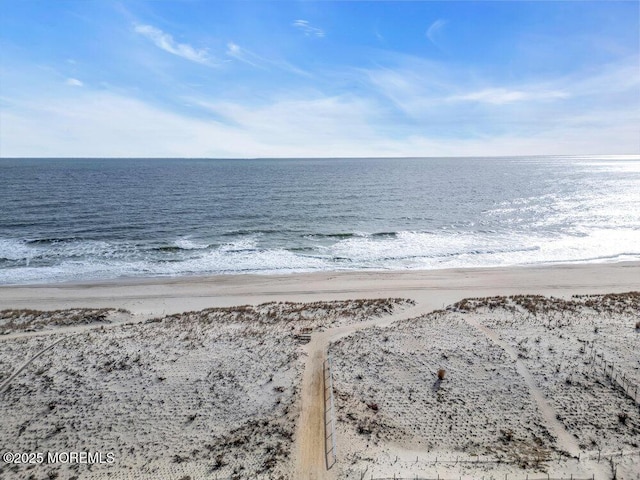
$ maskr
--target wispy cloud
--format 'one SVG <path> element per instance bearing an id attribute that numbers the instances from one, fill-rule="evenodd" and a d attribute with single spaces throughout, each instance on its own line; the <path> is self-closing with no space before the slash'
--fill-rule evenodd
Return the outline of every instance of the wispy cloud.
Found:
<path id="1" fill-rule="evenodd" d="M 327 156 L 357 155 L 379 136 L 369 123 L 376 115 L 376 108 L 367 101 L 351 97 L 281 98 L 260 106 L 244 103 L 226 102 L 200 106 L 208 108 L 224 120 L 215 120 L 178 113 L 135 99 L 112 93 L 86 91 L 71 97 L 52 99 L 42 97 L 13 102 L 2 114 L 3 128 L 0 132 L 0 142 L 5 156 L 50 156 L 60 151 L 65 156 L 108 156 L 269 157 L 322 155 Z M 377 150 L 383 153 L 391 153 L 387 148 Z M 37 140 L 33 140 L 34 132 L 38 133 Z"/>
<path id="2" fill-rule="evenodd" d="M 431 24 L 427 30 L 425 34 L 428 39 L 435 45 L 437 46 L 437 40 L 441 32 L 447 23 L 446 20 L 438 19 Z"/>
<path id="3" fill-rule="evenodd" d="M 228 42 L 225 54 L 230 57 L 236 60 L 261 69 L 275 68 L 293 73 L 302 76 L 310 76 L 310 74 L 286 61 L 268 58 L 257 54 L 256 53 L 233 42 Z"/>
<path id="4" fill-rule="evenodd" d="M 226 55 L 235 59 L 242 62 L 258 68 L 263 68 L 263 65 L 267 60 L 255 54 L 233 42 L 228 42 L 227 45 Z"/>
<path id="5" fill-rule="evenodd" d="M 68 78 L 65 82 L 66 85 L 71 86 L 77 87 L 81 87 L 84 85 L 83 82 L 75 78 Z"/>
<path id="6" fill-rule="evenodd" d="M 601 66 L 600 72 L 588 75 L 583 72 L 520 82 L 495 79 L 490 73 L 483 78 L 482 72 L 476 71 L 472 77 L 466 69 L 406 56 L 386 61 L 388 66 L 362 70 L 371 87 L 387 105 L 389 116 L 394 118 L 401 134 L 408 132 L 416 145 L 431 138 L 441 147 L 433 146 L 435 150 L 465 155 L 463 145 L 471 145 L 474 138 L 479 150 L 505 154 L 517 151 L 516 145 L 523 152 L 554 153 L 554 151 L 568 153 L 602 153 L 610 149 L 619 152 L 638 152 L 638 135 L 631 132 L 639 126 L 638 102 L 640 87 L 640 79 L 637 75 L 637 59 L 631 58 L 619 62 Z M 581 134 L 585 143 L 578 142 Z M 452 145 L 446 148 L 447 140 Z"/>
<path id="7" fill-rule="evenodd" d="M 621 115 L 619 111 L 599 112 L 588 118 L 568 118 L 560 122 L 548 122 L 535 133 L 511 131 L 495 135 L 464 136 L 453 141 L 432 134 L 424 125 L 417 129 L 403 129 L 400 135 L 389 134 L 389 129 L 384 123 L 384 111 L 371 100 L 350 96 L 332 96 L 292 94 L 285 98 L 274 99 L 261 106 L 244 103 L 217 102 L 202 106 L 216 113 L 221 120 L 214 120 L 180 114 L 134 99 L 110 93 L 80 89 L 66 98 L 51 99 L 41 96 L 12 101 L 2 112 L 3 127 L 0 131 L 0 142 L 5 156 L 53 156 L 236 157 L 375 156 L 571 154 L 604 153 L 615 154 L 638 153 L 637 130 L 638 119 L 636 112 Z"/>
<path id="8" fill-rule="evenodd" d="M 569 98 L 569 94 L 563 91 L 555 90 L 522 90 L 502 88 L 488 88 L 463 94 L 450 96 L 445 100 L 452 101 L 462 101 L 484 103 L 496 105 L 501 105 L 518 102 L 533 101 L 550 101 Z"/>
<path id="9" fill-rule="evenodd" d="M 325 32 L 320 28 L 311 25 L 309 21 L 300 19 L 293 21 L 292 25 L 302 31 L 306 36 L 311 37 L 317 37 L 321 38 L 325 36 Z"/>
<path id="10" fill-rule="evenodd" d="M 385 40 L 384 36 L 380 33 L 378 29 L 377 28 L 374 30 L 374 34 L 376 38 L 379 42 L 384 42 Z"/>
<path id="11" fill-rule="evenodd" d="M 159 29 L 150 25 L 136 24 L 134 27 L 135 32 L 144 36 L 153 42 L 159 48 L 174 55 L 181 57 L 194 62 L 206 65 L 212 65 L 212 60 L 209 55 L 207 49 L 197 49 L 188 44 L 176 42 L 170 34 L 166 33 Z"/>

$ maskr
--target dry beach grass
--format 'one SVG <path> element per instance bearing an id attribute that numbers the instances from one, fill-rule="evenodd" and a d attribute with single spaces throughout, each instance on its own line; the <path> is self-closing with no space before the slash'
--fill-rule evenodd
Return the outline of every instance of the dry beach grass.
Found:
<path id="1" fill-rule="evenodd" d="M 434 272 L 333 274 L 280 277 L 186 279 L 95 285 L 0 288 L 0 299 L 7 313 L 0 320 L 0 377 L 0 444 L 21 451 L 69 449 L 115 451 L 114 466 L 2 466 L 0 478 L 167 478 L 312 478 L 293 473 L 304 464 L 297 450 L 316 455 L 299 445 L 304 399 L 314 397 L 305 380 L 308 370 L 322 374 L 323 352 L 329 351 L 335 388 L 337 463 L 328 471 L 320 458 L 317 479 L 403 477 L 513 479 L 561 477 L 639 480 L 639 408 L 628 385 L 639 382 L 640 363 L 639 297 L 637 293 L 605 295 L 606 291 L 638 290 L 638 265 L 614 265 Z M 299 342 L 306 328 L 312 331 L 310 344 Z M 20 312 L 27 305 L 42 311 Z M 415 303 L 392 297 L 414 298 Z M 344 300 L 361 296 L 370 300 Z M 47 310 L 72 310 L 50 314 Z M 127 308 L 131 313 L 109 309 Z"/>
<path id="2" fill-rule="evenodd" d="M 340 446 L 345 457 L 340 476 L 357 479 L 364 472 L 380 476 L 424 474 L 429 477 L 448 475 L 443 459 L 467 459 L 479 456 L 502 463 L 464 467 L 459 463 L 449 471 L 451 475 L 503 473 L 555 473 L 561 468 L 551 460 L 615 451 L 637 452 L 632 466 L 619 468 L 617 478 L 638 478 L 640 446 L 640 397 L 609 378 L 598 364 L 602 354 L 631 384 L 640 385 L 640 338 L 634 326 L 640 312 L 640 294 L 636 292 L 620 295 L 577 296 L 567 300 L 540 296 L 522 296 L 464 299 L 446 310 L 397 323 L 391 328 L 372 328 L 360 331 L 331 345 L 331 354 L 334 360 Z M 603 464 L 591 465 L 583 462 L 566 471 L 568 475 L 605 473 Z"/>
<path id="3" fill-rule="evenodd" d="M 112 466 L 70 467 L 66 465 L 18 466 L 0 465 L 2 478 L 47 478 L 56 476 L 90 478 L 180 478 L 185 475 L 194 479 L 231 476 L 235 478 L 291 478 L 291 446 L 297 415 L 296 398 L 302 367 L 300 345 L 292 334 L 303 327 L 318 329 L 386 314 L 407 303 L 401 299 L 301 303 L 277 303 L 231 308 L 217 308 L 152 319 L 138 323 L 123 323 L 70 333 L 6 338 L 0 341 L 0 359 L 5 378 L 24 361 L 65 335 L 65 339 L 46 355 L 37 358 L 6 387 L 0 407 L 2 445 L 11 445 L 11 451 L 66 451 L 72 449 L 115 453 L 116 463 Z M 49 317 L 57 326 L 64 312 L 52 312 Z M 46 324 L 47 313 L 37 312 L 38 323 Z"/>

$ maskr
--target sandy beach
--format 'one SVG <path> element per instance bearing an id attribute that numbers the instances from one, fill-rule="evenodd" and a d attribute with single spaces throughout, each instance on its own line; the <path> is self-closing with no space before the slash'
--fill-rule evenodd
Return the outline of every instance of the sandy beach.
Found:
<path id="1" fill-rule="evenodd" d="M 1 478 L 173 478 L 177 479 L 226 478 L 340 479 L 345 478 L 524 478 L 640 478 L 640 375 L 640 297 L 625 292 L 640 291 L 640 263 L 619 263 L 533 267 L 415 271 L 339 272 L 272 276 L 246 275 L 144 279 L 87 283 L 0 287 L 0 409 L 0 446 L 10 452 L 113 452 L 113 463 L 1 464 Z"/>

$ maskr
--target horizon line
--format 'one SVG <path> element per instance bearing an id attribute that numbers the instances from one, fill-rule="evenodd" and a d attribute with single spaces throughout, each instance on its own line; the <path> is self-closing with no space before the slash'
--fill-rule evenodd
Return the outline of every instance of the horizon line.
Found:
<path id="1" fill-rule="evenodd" d="M 636 153 L 615 154 L 607 153 L 573 154 L 529 154 L 507 155 L 463 155 L 409 156 L 319 156 L 299 157 L 295 156 L 273 157 L 185 157 L 168 156 L 166 157 L 154 156 L 145 157 L 139 156 L 53 156 L 49 157 L 39 156 L 18 156 L 6 157 L 0 156 L 0 160 L 118 160 L 124 159 L 137 160 L 336 160 L 359 159 L 387 159 L 392 160 L 415 159 L 445 159 L 482 158 L 520 158 L 543 157 L 561 157 L 565 158 L 578 157 L 638 157 L 640 160 L 640 152 Z"/>

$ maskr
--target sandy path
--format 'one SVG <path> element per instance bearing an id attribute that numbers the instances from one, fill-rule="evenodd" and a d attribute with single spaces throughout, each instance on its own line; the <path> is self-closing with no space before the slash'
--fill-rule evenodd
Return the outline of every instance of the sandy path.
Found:
<path id="1" fill-rule="evenodd" d="M 328 343 L 329 336 L 328 332 L 319 332 L 312 334 L 310 343 L 305 347 L 308 355 L 303 376 L 300 400 L 301 400 L 301 411 L 294 450 L 297 454 L 296 474 L 295 478 L 312 480 L 329 478 L 325 462 L 325 444 L 324 411 L 325 407 L 323 379 L 324 373 L 324 363 L 326 359 L 326 347 Z"/>
<path id="2" fill-rule="evenodd" d="M 300 396 L 301 404 L 301 410 L 294 449 L 296 453 L 296 463 L 295 478 L 307 480 L 332 479 L 336 478 L 334 472 L 328 468 L 327 461 L 325 419 L 324 364 L 327 358 L 327 351 L 329 343 L 358 330 L 374 326 L 387 326 L 397 321 L 407 319 L 427 313 L 433 309 L 431 305 L 418 303 L 414 306 L 385 317 L 329 329 L 323 332 L 314 332 L 311 337 L 311 341 L 306 345 L 307 358 L 304 371 Z M 336 445 L 338 454 L 341 446 Z"/>
<path id="3" fill-rule="evenodd" d="M 558 448 L 567 452 L 573 456 L 577 457 L 580 453 L 580 448 L 575 439 L 565 428 L 563 424 L 557 419 L 557 412 L 551 405 L 537 385 L 534 379 L 524 364 L 518 357 L 517 352 L 509 345 L 500 339 L 498 334 L 489 328 L 482 325 L 476 319 L 469 316 L 465 316 L 466 322 L 476 328 L 495 344 L 504 350 L 515 362 L 516 369 L 521 377 L 523 378 L 545 421 L 546 425 L 556 437 L 558 442 Z"/>

